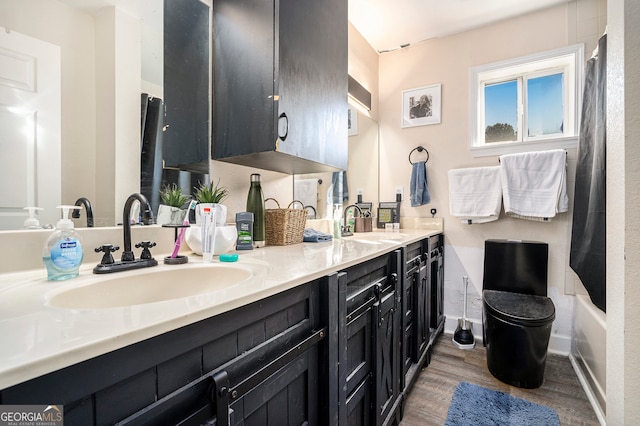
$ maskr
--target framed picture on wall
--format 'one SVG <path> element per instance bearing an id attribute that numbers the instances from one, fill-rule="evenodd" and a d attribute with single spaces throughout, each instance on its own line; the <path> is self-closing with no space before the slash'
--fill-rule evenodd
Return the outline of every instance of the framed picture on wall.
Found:
<path id="1" fill-rule="evenodd" d="M 348 110 L 348 136 L 353 136 L 358 134 L 358 119 L 357 110 L 349 105 Z"/>
<path id="2" fill-rule="evenodd" d="M 425 125 L 438 124 L 441 122 L 441 84 L 436 84 L 419 88 L 404 90 L 402 93 L 402 128 Z"/>

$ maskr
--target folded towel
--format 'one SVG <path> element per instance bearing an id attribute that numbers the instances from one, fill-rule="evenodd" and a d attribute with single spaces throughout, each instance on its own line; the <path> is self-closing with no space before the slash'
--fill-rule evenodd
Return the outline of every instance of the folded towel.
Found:
<path id="1" fill-rule="evenodd" d="M 568 198 L 566 190 L 566 153 L 563 149 L 504 155 L 500 157 L 501 174 L 505 212 L 508 216 L 538 221 L 547 221 L 558 213 L 566 212 L 568 208 Z"/>
<path id="2" fill-rule="evenodd" d="M 320 242 L 331 241 L 333 237 L 331 234 L 324 233 L 311 228 L 305 228 L 303 236 L 303 242 Z"/>
<path id="3" fill-rule="evenodd" d="M 500 165 L 499 166 L 485 167 L 458 169 L 453 169 L 448 171 L 449 187 L 450 215 L 461 219 L 462 223 L 484 223 L 497 220 L 501 211 L 502 191 L 500 172 Z"/>
<path id="4" fill-rule="evenodd" d="M 430 202 L 430 193 L 427 185 L 426 166 L 426 162 L 424 161 L 413 163 L 410 184 L 410 196 L 411 206 L 415 207 L 427 204 Z"/>

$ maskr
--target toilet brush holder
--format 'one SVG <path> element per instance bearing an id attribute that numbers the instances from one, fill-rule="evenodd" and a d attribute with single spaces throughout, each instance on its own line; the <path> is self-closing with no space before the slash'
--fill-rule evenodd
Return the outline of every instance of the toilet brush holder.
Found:
<path id="1" fill-rule="evenodd" d="M 452 339 L 453 344 L 460 349 L 473 349 L 475 346 L 475 339 L 472 332 L 472 322 L 466 318 L 467 314 L 466 310 L 467 304 L 467 297 L 468 277 L 464 276 L 463 278 L 464 288 L 463 311 L 463 317 L 458 319 L 458 326 Z"/>

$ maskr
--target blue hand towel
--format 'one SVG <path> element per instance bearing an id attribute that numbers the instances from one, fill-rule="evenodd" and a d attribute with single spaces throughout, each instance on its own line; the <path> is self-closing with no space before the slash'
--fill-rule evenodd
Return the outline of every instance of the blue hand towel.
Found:
<path id="1" fill-rule="evenodd" d="M 426 168 L 426 164 L 425 160 L 420 162 L 413 163 L 410 186 L 410 194 L 411 206 L 415 207 L 430 203 L 430 195 L 427 184 Z"/>
<path id="2" fill-rule="evenodd" d="M 320 242 L 331 241 L 333 237 L 331 234 L 324 233 L 311 228 L 305 228 L 303 236 L 303 242 Z"/>

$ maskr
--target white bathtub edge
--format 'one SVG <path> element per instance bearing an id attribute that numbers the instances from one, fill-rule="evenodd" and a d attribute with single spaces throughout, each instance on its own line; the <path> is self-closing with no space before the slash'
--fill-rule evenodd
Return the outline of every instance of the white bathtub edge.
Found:
<path id="1" fill-rule="evenodd" d="M 571 362 L 572 366 L 585 393 L 599 421 L 602 426 L 606 426 L 606 421 L 605 416 L 599 403 L 587 379 L 586 378 L 582 369 L 579 365 L 573 354 L 569 354 L 569 358 Z"/>

